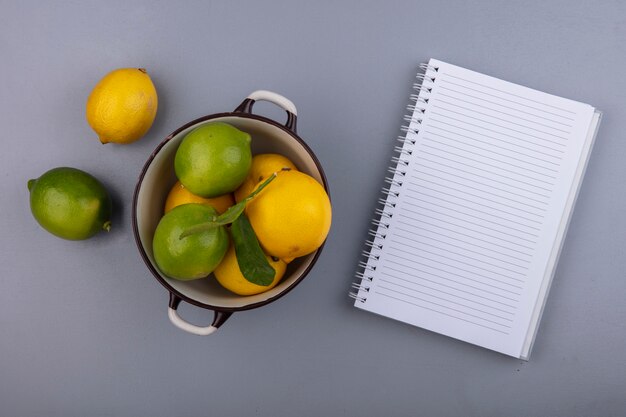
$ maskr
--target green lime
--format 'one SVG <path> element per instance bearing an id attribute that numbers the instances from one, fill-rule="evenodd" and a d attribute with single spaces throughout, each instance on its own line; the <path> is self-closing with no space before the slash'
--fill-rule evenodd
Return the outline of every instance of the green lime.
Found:
<path id="1" fill-rule="evenodd" d="M 185 187 L 194 194 L 209 198 L 232 192 L 240 186 L 246 178 L 251 165 L 251 160 L 250 135 L 228 124 L 215 122 L 203 125 L 188 133 L 182 141 L 175 155 L 175 171 L 178 178 Z"/>
<path id="2" fill-rule="evenodd" d="M 89 238 L 102 229 L 109 231 L 111 223 L 112 202 L 106 189 L 97 179 L 85 172 L 74 168 L 60 167 L 48 171 L 37 179 L 28 180 L 28 188 L 30 192 L 30 205 L 32 214 L 41 226 L 49 232 L 59 237 L 70 240 L 81 240 Z"/>
<path id="3" fill-rule="evenodd" d="M 229 242 L 228 234 L 223 226 L 217 227 L 185 237 L 181 239 L 181 234 L 191 227 L 212 220 L 217 214 L 214 207 L 194 203 L 177 206 L 162 217 L 156 229 L 153 240 L 153 252 L 156 263 L 161 272 L 170 277 L 181 280 L 191 280 L 205 277 L 211 273 L 220 263 L 228 248 Z"/>

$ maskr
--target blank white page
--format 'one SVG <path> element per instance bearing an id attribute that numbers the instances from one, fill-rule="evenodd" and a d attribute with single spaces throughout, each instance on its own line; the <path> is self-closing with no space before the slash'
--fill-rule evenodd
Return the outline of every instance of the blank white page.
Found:
<path id="1" fill-rule="evenodd" d="M 430 60 L 399 157 L 400 161 L 392 178 L 380 223 L 373 232 L 373 245 L 355 305 L 360 308 L 520 358 L 535 310 L 553 249 L 560 245 L 562 220 L 572 202 L 569 197 L 580 179 L 576 174 L 585 148 L 594 110 L 591 106 L 530 89 L 436 60 Z"/>

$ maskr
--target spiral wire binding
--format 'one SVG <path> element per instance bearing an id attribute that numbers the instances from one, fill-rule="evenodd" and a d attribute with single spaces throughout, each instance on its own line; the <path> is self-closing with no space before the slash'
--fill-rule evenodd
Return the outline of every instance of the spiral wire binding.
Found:
<path id="1" fill-rule="evenodd" d="M 393 191 L 388 187 L 383 187 L 381 191 L 381 193 L 390 197 L 399 197 L 399 192 L 395 191 Z"/>
<path id="2" fill-rule="evenodd" d="M 397 187 L 401 187 L 403 183 L 402 181 L 396 180 L 391 177 L 385 177 L 384 181 L 389 184 Z"/>
<path id="3" fill-rule="evenodd" d="M 397 137 L 396 140 L 402 143 L 408 142 L 413 145 L 416 143 L 415 139 L 410 139 L 404 136 L 401 136 L 401 135 Z"/>
<path id="4" fill-rule="evenodd" d="M 412 85 L 416 91 L 409 96 L 410 103 L 406 107 L 410 113 L 404 116 L 403 120 L 408 123 L 401 126 L 400 130 L 405 134 L 397 136 L 396 140 L 400 142 L 401 146 L 394 146 L 395 155 L 391 159 L 391 165 L 387 171 L 392 176 L 386 176 L 384 182 L 389 186 L 384 186 L 381 191 L 381 196 L 377 201 L 378 206 L 374 209 L 374 218 L 370 221 L 373 227 L 368 230 L 368 235 L 372 238 L 365 240 L 365 246 L 361 255 L 363 259 L 359 260 L 357 270 L 355 274 L 356 282 L 352 283 L 349 297 L 362 303 L 367 302 L 367 295 L 370 291 L 376 269 L 384 244 L 396 204 L 396 199 L 400 196 L 400 192 L 410 159 L 414 152 L 413 147 L 417 142 L 414 136 L 417 135 L 429 102 L 429 95 L 432 91 L 439 68 L 427 63 L 422 63 L 416 76 L 417 82 Z"/>
<path id="5" fill-rule="evenodd" d="M 437 73 L 439 69 L 438 67 L 431 65 L 428 63 L 421 63 L 419 66 L 419 67 L 422 71 L 427 72 L 429 71 Z"/>
<path id="6" fill-rule="evenodd" d="M 393 213 L 390 213 L 383 210 L 385 209 L 377 208 L 376 207 L 375 212 L 376 214 L 382 217 L 392 218 L 393 217 Z"/>
<path id="7" fill-rule="evenodd" d="M 402 171 L 397 171 L 393 172 L 395 171 L 391 168 L 388 168 L 388 172 L 393 173 L 391 174 L 395 173 L 400 174 L 398 175 L 405 176 L 406 174 L 406 172 Z M 408 161 L 404 161 L 407 162 L 408 164 Z"/>
<path id="8" fill-rule="evenodd" d="M 375 238 L 382 239 L 383 241 L 386 237 L 386 234 L 379 233 L 375 230 L 373 229 L 369 229 L 368 232 L 369 235 Z"/>
<path id="9" fill-rule="evenodd" d="M 391 158 L 391 161 L 397 165 L 401 165 L 408 166 L 409 162 L 398 157 L 395 156 Z"/>

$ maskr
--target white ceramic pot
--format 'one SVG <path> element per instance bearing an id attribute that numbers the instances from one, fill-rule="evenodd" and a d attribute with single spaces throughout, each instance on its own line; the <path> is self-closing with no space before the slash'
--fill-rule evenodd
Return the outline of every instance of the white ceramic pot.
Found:
<path id="1" fill-rule="evenodd" d="M 174 159 L 177 148 L 187 133 L 204 124 L 214 122 L 226 122 L 252 135 L 252 153 L 279 153 L 292 160 L 299 170 L 308 174 L 322 184 L 328 193 L 329 189 L 321 164 L 312 151 L 296 133 L 297 111 L 295 105 L 284 97 L 270 91 L 257 91 L 249 95 L 233 112 L 214 114 L 199 118 L 177 129 L 160 143 L 146 162 L 136 185 L 132 211 L 133 228 L 137 247 L 148 268 L 157 280 L 168 290 L 170 297 L 168 315 L 172 323 L 183 330 L 199 335 L 211 334 L 235 312 L 261 307 L 283 296 L 295 287 L 310 271 L 320 254 L 322 247 L 313 253 L 295 260 L 289 264 L 286 274 L 277 286 L 264 293 L 250 296 L 238 296 L 224 289 L 213 277 L 190 281 L 180 281 L 167 277 L 159 271 L 153 257 L 152 242 L 155 229 L 162 216 L 165 200 L 176 179 L 174 168 Z M 208 326 L 196 326 L 185 321 L 177 314 L 177 308 L 181 301 L 214 311 L 213 323 Z M 287 122 L 283 125 L 272 120 L 252 113 L 254 103 L 260 100 L 268 101 L 282 107 L 287 113 Z"/>

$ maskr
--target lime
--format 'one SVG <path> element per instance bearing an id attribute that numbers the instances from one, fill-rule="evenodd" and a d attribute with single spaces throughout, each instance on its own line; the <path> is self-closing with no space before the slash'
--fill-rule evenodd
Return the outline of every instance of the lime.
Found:
<path id="1" fill-rule="evenodd" d="M 109 231 L 111 224 L 112 203 L 106 189 L 96 178 L 85 172 L 74 168 L 60 167 L 48 171 L 37 179 L 28 180 L 28 188 L 30 192 L 30 205 L 32 214 L 40 225 L 49 232 L 59 237 L 70 240 L 80 240 L 87 239 L 103 229 Z"/>
<path id="2" fill-rule="evenodd" d="M 203 197 L 214 197 L 232 192 L 240 186 L 245 179 L 250 168 L 252 159 L 250 145 L 251 139 L 250 135 L 228 124 L 215 122 L 207 124 L 197 128 L 186 135 L 176 152 L 175 159 L 175 171 L 178 178 L 185 187 L 194 194 Z"/>
<path id="3" fill-rule="evenodd" d="M 153 252 L 156 263 L 161 272 L 170 277 L 181 280 L 191 280 L 206 277 L 218 266 L 227 250 L 229 245 L 228 234 L 223 226 L 216 227 L 180 239 L 181 234 L 192 226 L 212 220 L 218 214 L 214 208 L 205 205 L 192 203 L 178 206 L 174 208 L 162 217 L 156 229 L 153 240 Z"/>

